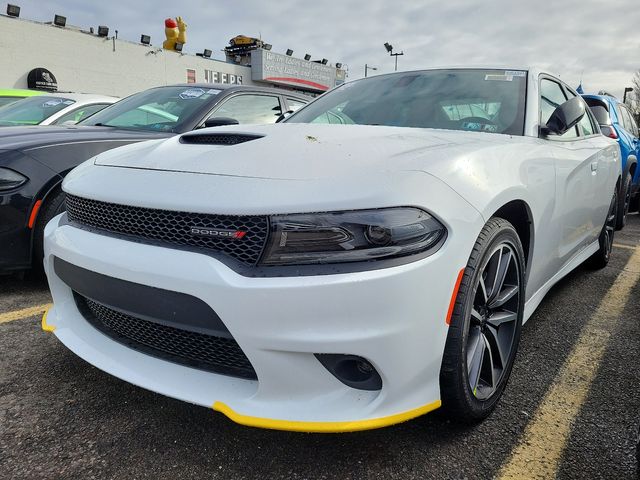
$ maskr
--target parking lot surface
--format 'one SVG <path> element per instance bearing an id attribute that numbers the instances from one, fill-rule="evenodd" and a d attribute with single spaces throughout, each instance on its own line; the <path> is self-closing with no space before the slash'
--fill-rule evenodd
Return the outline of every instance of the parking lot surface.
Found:
<path id="1" fill-rule="evenodd" d="M 497 410 L 483 423 L 471 427 L 452 424 L 438 411 L 403 424 L 379 430 L 346 434 L 303 434 L 254 429 L 236 425 L 221 414 L 145 391 L 101 372 L 69 352 L 53 335 L 40 330 L 40 315 L 50 300 L 45 280 L 27 276 L 23 281 L 14 277 L 0 277 L 0 478 L 85 478 L 143 479 L 152 478 L 290 479 L 431 478 L 636 478 L 635 448 L 640 419 L 640 216 L 632 215 L 625 230 L 616 234 L 614 254 L 608 268 L 594 272 L 581 266 L 552 289 L 524 329 L 512 377 Z"/>

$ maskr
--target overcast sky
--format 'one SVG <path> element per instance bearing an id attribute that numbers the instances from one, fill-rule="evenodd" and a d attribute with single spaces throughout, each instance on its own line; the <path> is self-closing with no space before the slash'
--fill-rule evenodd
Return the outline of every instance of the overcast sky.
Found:
<path id="1" fill-rule="evenodd" d="M 516 66 L 536 65 L 556 73 L 575 88 L 581 79 L 586 93 L 604 89 L 621 97 L 623 88 L 630 85 L 632 76 L 640 67 L 640 7 L 637 0 L 568 0 L 550 1 L 490 0 L 481 1 L 431 0 L 396 1 L 374 0 L 311 1 L 307 0 L 193 0 L 185 2 L 158 0 L 147 2 L 124 0 L 11 0 L 22 7 L 21 18 L 50 21 L 55 13 L 66 16 L 69 24 L 86 28 L 106 25 L 119 31 L 119 38 L 138 42 L 142 33 L 151 35 L 153 44 L 161 45 L 164 38 L 164 18 L 181 15 L 188 24 L 188 40 L 185 51 L 191 54 L 210 47 L 217 59 L 225 59 L 221 50 L 234 35 L 259 36 L 279 53 L 290 47 L 299 58 L 308 52 L 315 59 L 325 58 L 348 65 L 349 79 L 363 77 L 365 63 L 378 68 L 377 73 L 393 72 L 394 62 L 385 51 L 383 43 L 388 42 L 404 54 L 399 60 L 399 71 L 446 65 L 486 64 Z"/>

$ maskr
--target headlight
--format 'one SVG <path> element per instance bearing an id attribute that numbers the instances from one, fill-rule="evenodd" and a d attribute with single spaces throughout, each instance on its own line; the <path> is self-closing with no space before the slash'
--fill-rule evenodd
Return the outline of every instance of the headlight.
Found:
<path id="1" fill-rule="evenodd" d="M 398 257 L 434 250 L 441 245 L 447 230 L 440 222 L 424 211 L 417 208 L 397 208 L 308 214 L 282 215 L 271 217 L 271 233 L 261 264 L 266 265 L 289 265 L 352 262 Z"/>
<path id="2" fill-rule="evenodd" d="M 28 181 L 27 177 L 24 176 L 12 170 L 5 168 L 0 167 L 0 191 L 13 189 L 18 187 L 22 185 Z"/>

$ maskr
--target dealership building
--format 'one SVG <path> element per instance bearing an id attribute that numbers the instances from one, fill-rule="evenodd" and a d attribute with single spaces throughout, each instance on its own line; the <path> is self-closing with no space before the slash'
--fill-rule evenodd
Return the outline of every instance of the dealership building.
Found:
<path id="1" fill-rule="evenodd" d="M 312 61 L 272 52 L 266 44 L 264 48 L 256 48 L 244 55 L 227 55 L 227 61 L 210 58 L 211 50 L 195 55 L 181 53 L 148 44 L 148 36 L 137 43 L 118 39 L 116 31 L 110 32 L 104 27 L 85 29 L 68 26 L 64 17 L 57 16 L 53 22 L 42 23 L 7 15 L 0 15 L 0 28 L 3 33 L 0 37 L 0 88 L 37 88 L 35 81 L 41 86 L 46 79 L 54 79 L 59 91 L 67 91 L 113 95 L 121 97 L 155 86 L 180 83 L 214 83 L 268 86 L 319 94 L 345 81 L 345 71 L 324 61 Z"/>

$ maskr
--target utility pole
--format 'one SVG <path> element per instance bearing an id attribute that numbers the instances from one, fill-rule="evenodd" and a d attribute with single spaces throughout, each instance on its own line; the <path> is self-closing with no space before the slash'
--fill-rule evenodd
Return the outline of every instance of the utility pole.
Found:
<path id="1" fill-rule="evenodd" d="M 368 71 L 369 70 L 377 71 L 377 67 L 368 66 L 368 64 L 365 64 L 365 78 L 367 77 Z"/>

